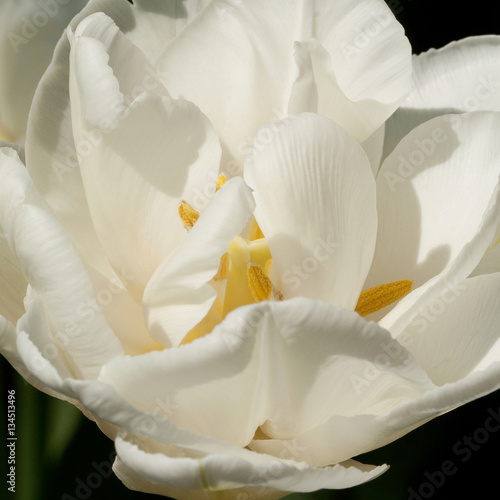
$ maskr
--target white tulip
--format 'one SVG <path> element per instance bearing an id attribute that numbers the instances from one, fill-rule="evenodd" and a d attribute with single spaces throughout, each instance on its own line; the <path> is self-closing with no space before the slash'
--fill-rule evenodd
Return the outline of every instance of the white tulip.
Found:
<path id="1" fill-rule="evenodd" d="M 417 86 L 411 94 L 411 54 L 404 32 L 382 0 L 295 1 L 235 0 L 156 2 L 149 0 L 94 0 L 70 24 L 34 97 L 27 134 L 25 167 L 13 149 L 0 148 L 0 350 L 33 386 L 76 404 L 116 442 L 115 473 L 129 488 L 184 499 L 278 499 L 290 493 L 355 486 L 379 476 L 388 465 L 363 465 L 351 458 L 389 443 L 435 417 L 500 387 L 500 272 L 484 256 L 495 252 L 500 214 L 500 115 L 487 106 L 457 114 L 443 114 L 454 79 L 447 71 L 436 84 L 431 56 L 421 56 L 413 75 Z M 467 49 L 459 64 L 471 63 L 486 78 L 498 51 L 496 37 L 463 42 Z M 390 120 L 402 120 L 414 110 L 436 108 L 429 118 L 407 128 L 405 137 L 384 124 L 407 97 L 406 105 Z M 447 49 L 439 53 L 459 75 L 462 70 Z"/>

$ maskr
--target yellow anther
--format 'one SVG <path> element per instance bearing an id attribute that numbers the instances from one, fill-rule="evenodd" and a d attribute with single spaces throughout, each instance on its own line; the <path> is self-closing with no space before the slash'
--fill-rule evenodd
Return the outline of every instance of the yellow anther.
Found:
<path id="1" fill-rule="evenodd" d="M 264 269 L 259 264 L 249 263 L 247 267 L 247 283 L 254 300 L 258 302 L 269 299 L 273 293 L 273 286 L 271 281 L 265 273 Z"/>
<path id="2" fill-rule="evenodd" d="M 264 238 L 264 236 L 255 218 L 252 218 L 252 220 L 248 233 L 247 239 L 251 241 L 257 240 L 263 238 Z"/>
<path id="3" fill-rule="evenodd" d="M 229 258 L 228 253 L 225 253 L 221 258 L 219 267 L 218 271 L 214 277 L 213 279 L 216 281 L 221 280 L 227 279 L 229 268 Z"/>
<path id="4" fill-rule="evenodd" d="M 178 208 L 179 215 L 182 221 L 186 227 L 193 227 L 199 217 L 199 212 L 192 207 L 186 201 L 182 201 Z"/>
<path id="5" fill-rule="evenodd" d="M 376 286 L 363 291 L 360 295 L 355 311 L 363 317 L 380 310 L 389 305 L 404 297 L 411 291 L 413 282 L 410 280 L 400 280 L 398 281 L 392 282 Z"/>
<path id="6" fill-rule="evenodd" d="M 218 180 L 217 178 L 216 191 L 217 191 L 226 183 L 228 179 L 227 178 L 224 174 L 220 174 L 222 175 L 219 175 Z"/>

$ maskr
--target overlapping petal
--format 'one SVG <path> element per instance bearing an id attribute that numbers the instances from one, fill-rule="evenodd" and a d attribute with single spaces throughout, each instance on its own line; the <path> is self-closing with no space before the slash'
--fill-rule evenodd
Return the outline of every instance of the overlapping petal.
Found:
<path id="1" fill-rule="evenodd" d="M 144 413 L 132 407 L 108 385 L 100 382 L 75 380 L 70 378 L 63 379 L 47 359 L 43 357 L 26 332 L 20 332 L 17 343 L 20 354 L 28 369 L 44 383 L 68 397 L 75 398 L 97 417 L 132 433 L 137 433 L 140 440 L 151 438 L 155 448 L 172 445 L 180 450 L 185 449 L 188 456 L 195 456 L 199 466 L 193 474 L 186 474 L 192 467 L 192 461 L 181 461 L 176 466 L 176 470 L 184 472 L 176 481 L 182 481 L 186 488 L 199 488 L 205 473 L 202 460 L 204 456 L 207 464 L 216 464 L 219 466 L 209 469 L 211 483 L 220 485 L 225 489 L 244 486 L 274 486 L 290 491 L 312 491 L 319 487 L 332 488 L 343 488 L 359 484 L 374 478 L 386 470 L 386 466 L 366 466 L 351 461 L 328 468 L 314 468 L 307 464 L 255 453 L 230 443 L 187 431 L 175 426 L 167 419 L 161 418 L 156 414 Z M 137 461 L 137 455 L 146 458 L 133 445 L 119 440 L 120 451 L 128 466 L 142 473 L 142 466 Z M 149 473 L 154 476 L 164 470 L 165 461 L 172 465 L 167 456 L 152 456 L 147 459 L 153 465 Z M 235 467 L 241 471 L 239 477 L 233 478 L 230 473 Z M 144 425 L 148 421 L 156 422 L 154 426 Z M 274 474 L 279 468 L 280 474 Z M 240 485 L 234 479 L 241 481 Z"/>
<path id="2" fill-rule="evenodd" d="M 413 90 L 403 104 L 389 119 L 386 124 L 386 137 L 384 155 L 388 155 L 402 138 L 417 126 L 434 117 L 448 113 L 458 113 L 485 110 L 500 111 L 500 71 L 497 63 L 500 52 L 500 36 L 485 35 L 472 37 L 453 42 L 440 49 L 433 49 L 413 57 Z"/>
<path id="3" fill-rule="evenodd" d="M 34 97 L 26 143 L 27 166 L 34 183 L 67 231 L 88 265 L 92 266 L 109 279 L 114 277 L 103 252 L 91 220 L 78 164 L 77 150 L 85 151 L 85 147 L 93 147 L 91 134 L 85 141 L 75 145 L 73 134 L 69 92 L 69 59 L 70 45 L 66 33 L 57 44 L 52 63 L 42 79 Z M 128 68 L 136 83 L 128 88 L 129 104 L 143 90 L 160 92 L 155 76 L 148 72 L 148 64 L 154 64 L 158 54 L 170 40 L 178 34 L 207 3 L 203 0 L 166 2 L 149 0 L 130 3 L 126 0 L 97 0 L 90 3 L 70 24 L 72 31 L 76 30 L 80 22 L 95 12 L 104 13 L 86 25 L 86 33 L 98 38 L 107 43 L 113 42 L 108 52 L 115 54 L 113 70 L 120 69 L 123 77 L 123 68 Z M 124 49 L 127 41 L 104 19 L 108 15 L 135 45 L 145 54 L 148 63 L 128 67 L 129 61 L 123 61 L 123 53 L 135 54 L 134 62 L 138 62 L 140 56 L 131 43 Z"/>
<path id="4" fill-rule="evenodd" d="M 494 273 L 468 279 L 450 289 L 419 312 L 404 332 L 405 344 L 428 374 L 436 385 L 442 385 L 462 379 L 470 374 L 484 370 L 494 363 L 500 362 L 500 343 L 498 326 L 500 319 L 500 273 Z"/>
<path id="5" fill-rule="evenodd" d="M 379 222 L 376 251 L 366 287 L 401 279 L 412 279 L 417 289 L 400 302 L 382 321 L 382 325 L 398 335 L 419 309 L 470 274 L 494 240 L 500 215 L 499 202 L 500 147 L 495 133 L 500 125 L 500 117 L 497 113 L 477 112 L 463 115 L 447 115 L 430 120 L 413 130 L 384 162 L 377 177 L 377 195 Z"/>
<path id="6" fill-rule="evenodd" d="M 63 229 L 50 213 L 43 208 L 43 203 L 35 189 L 24 167 L 13 150 L 1 150 L 0 175 L 3 181 L 0 185 L 0 212 L 2 216 L 0 224 L 3 233 L 7 238 L 7 242 L 29 284 L 40 298 L 53 326 L 57 338 L 64 343 L 74 376 L 91 379 L 96 378 L 103 364 L 123 352 L 119 342 L 105 320 L 100 311 L 96 311 L 90 316 L 81 315 L 81 309 L 93 296 L 92 285 L 81 261 Z"/>
<path id="7" fill-rule="evenodd" d="M 398 406 L 420 396 L 433 387 L 428 378 L 405 349 L 374 323 L 367 323 L 355 313 L 333 308 L 325 303 L 301 298 L 277 304 L 263 303 L 234 311 L 210 335 L 182 347 L 132 358 L 118 358 L 103 368 L 100 380 L 110 385 L 133 406 L 146 413 L 158 413 L 181 427 L 243 446 L 262 442 L 266 445 L 267 439 L 252 441 L 258 428 L 268 437 L 277 440 L 288 440 L 322 424 L 334 415 L 355 420 L 357 414 L 385 415 Z M 323 456 L 313 457 L 316 448 L 299 449 L 297 455 L 275 455 L 321 466 L 346 460 L 364 446 L 367 436 L 360 433 L 358 437 L 348 436 L 332 449 L 327 460 Z M 375 380 L 365 378 L 375 373 Z M 159 402 L 169 402 L 162 408 Z M 201 404 L 204 412 L 197 411 Z"/>
<path id="8" fill-rule="evenodd" d="M 81 159 L 81 165 L 85 190 L 94 226 L 104 249 L 115 270 L 120 276 L 126 273 L 134 277 L 128 282 L 134 285 L 139 296 L 158 265 L 173 252 L 186 235 L 186 231 L 178 214 L 178 207 L 182 200 L 205 196 L 205 202 L 215 193 L 220 157 L 220 144 L 209 123 L 196 107 L 185 101 L 178 101 L 145 93 L 135 100 L 116 128 L 102 137 L 102 141 L 85 157 Z M 109 186 L 117 186 L 112 192 Z"/>
<path id="9" fill-rule="evenodd" d="M 176 250 L 172 257 L 165 260 L 152 277 L 145 291 L 143 301 L 145 314 L 151 334 L 163 345 L 169 347 L 178 345 L 189 331 L 207 314 L 217 295 L 216 291 L 209 283 L 215 275 L 219 267 L 222 255 L 226 253 L 230 242 L 235 236 L 242 232 L 252 215 L 255 205 L 251 191 L 241 178 L 234 178 L 225 184 L 205 209 L 193 228 Z"/>
<path id="10" fill-rule="evenodd" d="M 221 0 L 210 4 L 203 12 L 167 49 L 159 60 L 158 69 L 165 84 L 174 97 L 182 96 L 196 103 L 212 122 L 221 139 L 224 150 L 223 169 L 236 171 L 242 166 L 243 158 L 259 128 L 269 121 L 278 119 L 288 112 L 317 111 L 337 119 L 341 125 L 353 125 L 353 134 L 362 141 L 378 128 L 410 91 L 411 50 L 403 31 L 384 2 L 377 0 L 364 0 L 355 4 L 343 0 L 332 3 L 325 0 L 305 1 L 282 0 L 277 2 L 258 0 L 243 2 Z M 307 42 L 317 39 L 304 47 L 319 47 L 315 54 L 298 54 L 298 67 L 294 57 L 294 42 Z M 367 39 L 360 47 L 357 39 L 360 29 Z M 202 85 L 197 79 L 200 74 L 204 75 Z M 381 62 L 373 64 L 374 59 Z"/>
<path id="11" fill-rule="evenodd" d="M 375 244 L 377 221 L 374 180 L 368 159 L 360 145 L 343 129 L 328 119 L 312 114 L 305 113 L 265 127 L 258 134 L 245 166 L 245 179 L 253 189 L 257 205 L 255 216 L 267 240 L 280 281 L 277 285 L 286 297 L 304 296 L 320 299 L 332 304 L 354 309 L 371 263 Z"/>

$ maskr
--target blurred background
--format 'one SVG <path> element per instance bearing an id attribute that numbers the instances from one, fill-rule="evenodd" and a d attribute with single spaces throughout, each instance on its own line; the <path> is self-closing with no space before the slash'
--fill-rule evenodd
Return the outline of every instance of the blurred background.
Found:
<path id="1" fill-rule="evenodd" d="M 68 500 L 81 499 L 103 500 L 111 498 L 126 500 L 151 500 L 165 498 L 133 492 L 126 489 L 113 474 L 96 482 L 94 473 L 97 464 L 109 461 L 114 449 L 113 443 L 104 436 L 93 423 L 85 418 L 72 406 L 44 395 L 27 384 L 0 357 L 1 379 L 1 401 L 2 429 L 6 429 L 6 412 L 7 390 L 16 389 L 16 431 L 18 438 L 16 452 L 16 494 L 8 493 L 6 482 L 6 442 L 3 437 L 0 451 L 0 468 L 2 480 L 0 498 L 14 498 L 18 500 Z M 310 499 L 363 500 L 395 500 L 448 499 L 463 496 L 464 491 L 476 490 L 478 497 L 489 491 L 498 491 L 497 479 L 500 462 L 500 433 L 486 430 L 485 423 L 491 413 L 500 414 L 500 391 L 438 418 L 390 445 L 357 458 L 363 462 L 373 464 L 390 463 L 391 469 L 374 482 L 344 491 L 322 491 L 306 495 L 295 494 L 285 498 L 292 500 Z M 500 20 L 493 10 L 497 1 L 481 2 L 473 6 L 455 2 L 447 9 L 436 10 L 438 2 L 429 0 L 385 0 L 405 28 L 415 53 L 442 46 L 450 41 L 477 34 L 500 34 Z"/>

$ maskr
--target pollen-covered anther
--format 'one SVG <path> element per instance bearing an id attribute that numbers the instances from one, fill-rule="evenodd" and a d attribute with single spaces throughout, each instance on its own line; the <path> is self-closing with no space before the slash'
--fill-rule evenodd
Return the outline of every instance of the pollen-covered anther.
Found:
<path id="1" fill-rule="evenodd" d="M 192 228 L 197 221 L 199 217 L 199 212 L 193 208 L 190 204 L 185 201 L 182 201 L 178 208 L 179 215 L 182 221 L 187 228 Z"/>
<path id="2" fill-rule="evenodd" d="M 247 283 L 254 300 L 258 301 L 258 302 L 270 299 L 273 294 L 273 284 L 261 266 L 250 262 L 247 267 Z"/>
<path id="3" fill-rule="evenodd" d="M 413 282 L 410 280 L 400 280 L 376 286 L 363 291 L 360 295 L 355 311 L 363 317 L 380 310 L 402 298 L 408 294 L 411 291 Z"/>
<path id="4" fill-rule="evenodd" d="M 217 191 L 226 183 L 228 179 L 227 178 L 224 174 L 220 174 L 217 180 L 216 187 L 216 191 Z"/>

